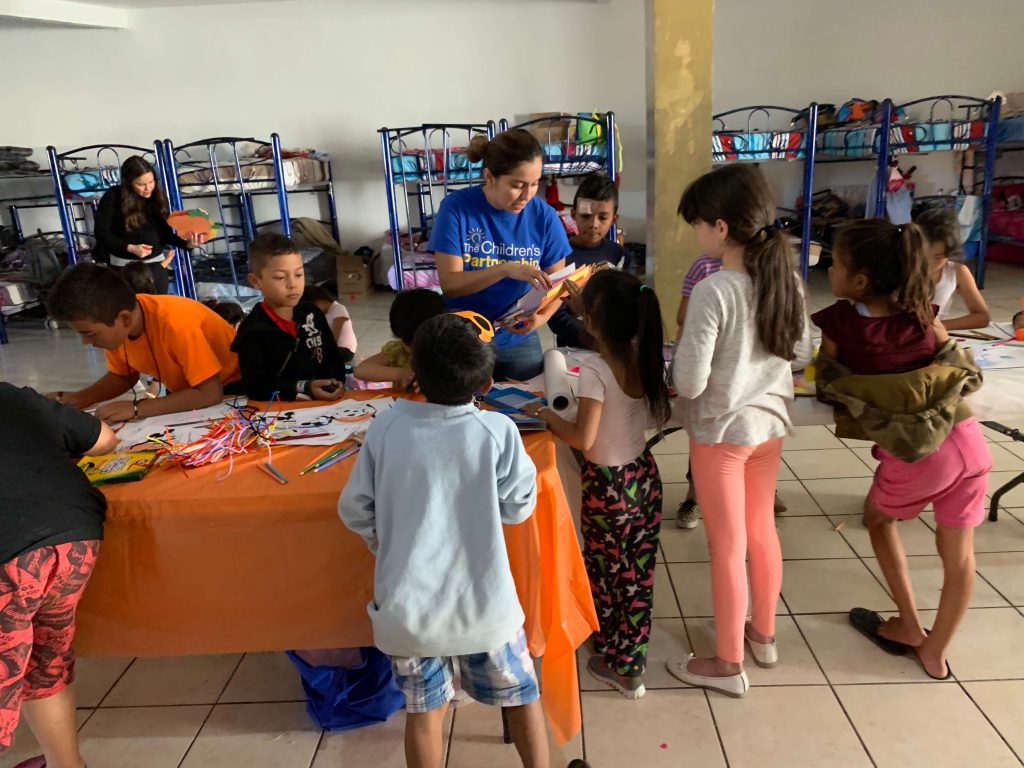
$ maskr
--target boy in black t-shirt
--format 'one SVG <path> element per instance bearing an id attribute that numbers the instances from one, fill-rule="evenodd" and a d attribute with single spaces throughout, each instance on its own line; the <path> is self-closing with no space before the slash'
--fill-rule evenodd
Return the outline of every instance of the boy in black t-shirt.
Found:
<path id="1" fill-rule="evenodd" d="M 301 398 L 332 401 L 340 399 L 344 393 L 345 364 L 324 313 L 313 303 L 302 300 L 305 282 L 303 261 L 294 242 L 286 236 L 267 232 L 253 240 L 249 248 L 250 268 L 249 283 L 263 293 L 263 299 L 240 324 L 231 349 L 238 354 L 243 386 L 246 396 L 259 400 L 269 400 L 275 392 L 281 400 L 292 401 Z"/>
<path id="2" fill-rule="evenodd" d="M 91 574 L 103 532 L 106 501 L 71 460 L 72 455 L 109 453 L 118 442 L 110 428 L 89 414 L 48 399 L 30 389 L 0 382 L 0 535 L 0 754 L 10 747 L 22 707 L 45 756 L 27 764 L 83 767 L 78 743 L 74 696 L 68 687 L 73 676 L 74 658 L 71 646 L 77 605 Z"/>
<path id="3" fill-rule="evenodd" d="M 626 251 L 618 243 L 608 239 L 608 233 L 618 218 L 618 190 L 614 181 L 604 174 L 592 173 L 585 178 L 578 188 L 573 202 L 572 215 L 580 233 L 569 239 L 574 252 L 565 261 L 578 267 L 605 262 L 612 266 L 622 266 Z M 582 323 L 572 311 L 570 299 L 548 321 L 549 328 L 555 333 L 557 347 L 592 348 L 593 340 L 584 328 Z M 569 280 L 564 283 L 573 297 L 578 291 L 577 287 Z"/>

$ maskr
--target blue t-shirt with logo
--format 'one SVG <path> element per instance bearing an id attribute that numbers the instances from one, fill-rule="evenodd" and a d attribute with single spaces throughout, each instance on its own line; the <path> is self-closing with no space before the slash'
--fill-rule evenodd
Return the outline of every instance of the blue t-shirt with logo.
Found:
<path id="1" fill-rule="evenodd" d="M 443 201 L 437 213 L 430 240 L 431 251 L 462 256 L 464 272 L 485 269 L 507 261 L 523 262 L 544 270 L 569 256 L 572 250 L 560 220 L 553 208 L 540 198 L 534 197 L 519 214 L 495 208 L 487 200 L 480 185 L 451 192 Z M 493 321 L 511 308 L 520 297 L 530 290 L 529 283 L 506 278 L 472 295 L 444 298 L 454 311 L 473 310 Z M 528 338 L 497 328 L 495 342 L 498 347 L 512 346 Z"/>

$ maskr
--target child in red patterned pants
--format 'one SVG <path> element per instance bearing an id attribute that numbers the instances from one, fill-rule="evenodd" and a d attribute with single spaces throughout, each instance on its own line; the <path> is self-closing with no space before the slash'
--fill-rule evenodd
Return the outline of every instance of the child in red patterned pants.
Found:
<path id="1" fill-rule="evenodd" d="M 74 657 L 71 645 L 75 628 L 75 612 L 95 562 L 103 530 L 105 500 L 69 458 L 83 453 L 100 454 L 112 450 L 118 442 L 112 431 L 94 417 L 48 399 L 27 388 L 21 389 L 0 381 L 0 535 L 0 754 L 11 746 L 22 709 L 44 754 L 21 763 L 17 768 L 84 768 L 84 761 L 79 751 L 73 694 L 68 686 L 73 679 Z"/>

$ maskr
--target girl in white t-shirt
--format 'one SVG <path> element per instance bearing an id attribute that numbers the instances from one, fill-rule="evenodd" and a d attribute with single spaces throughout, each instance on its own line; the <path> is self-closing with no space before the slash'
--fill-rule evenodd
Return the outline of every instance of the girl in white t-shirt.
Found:
<path id="1" fill-rule="evenodd" d="M 662 352 L 663 335 L 659 303 L 653 291 L 631 274 L 609 270 L 596 273 L 582 291 L 584 327 L 596 341 L 599 352 L 581 362 L 578 392 L 579 407 L 576 422 L 566 421 L 544 406 L 530 409 L 546 422 L 554 434 L 585 455 L 582 477 L 582 528 L 585 560 L 601 629 L 595 636 L 596 654 L 588 660 L 588 673 L 633 700 L 645 693 L 643 682 L 651 624 L 655 567 L 662 508 L 662 490 L 657 465 L 645 445 L 645 429 L 668 421 L 669 403 Z"/>
<path id="2" fill-rule="evenodd" d="M 920 213 L 914 221 L 922 230 L 928 243 L 928 252 L 931 262 L 931 275 L 934 287 L 932 304 L 938 306 L 937 317 L 947 330 L 966 330 L 986 327 L 990 320 L 990 312 L 969 268 L 957 259 L 961 251 L 960 226 L 955 212 L 949 208 L 931 208 Z M 968 314 L 954 317 L 951 310 L 954 297 L 958 294 L 963 300 Z"/>
<path id="3" fill-rule="evenodd" d="M 304 292 L 303 299 L 314 303 L 325 315 L 337 345 L 342 352 L 343 361 L 347 363 L 353 360 L 357 351 L 357 340 L 353 325 L 346 307 L 340 303 L 325 289 L 320 286 L 307 286 Z"/>

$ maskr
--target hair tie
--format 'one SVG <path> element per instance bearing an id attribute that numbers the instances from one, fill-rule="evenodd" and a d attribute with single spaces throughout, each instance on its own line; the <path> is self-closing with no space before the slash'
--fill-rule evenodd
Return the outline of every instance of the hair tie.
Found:
<path id="1" fill-rule="evenodd" d="M 643 293 L 646 291 L 651 291 L 651 289 L 647 284 L 643 283 L 640 283 L 639 293 Z"/>
<path id="2" fill-rule="evenodd" d="M 776 231 L 782 231 L 785 227 L 785 223 L 781 218 L 777 218 L 771 223 L 763 227 L 759 230 L 758 235 L 763 234 L 766 238 Z"/>
<path id="3" fill-rule="evenodd" d="M 896 226 L 896 230 L 898 234 L 902 235 L 906 227 L 902 224 Z"/>

